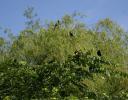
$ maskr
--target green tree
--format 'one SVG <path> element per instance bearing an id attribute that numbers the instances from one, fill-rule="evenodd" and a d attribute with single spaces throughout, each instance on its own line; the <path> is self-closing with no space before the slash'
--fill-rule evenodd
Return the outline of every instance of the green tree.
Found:
<path id="1" fill-rule="evenodd" d="M 41 26 L 40 19 L 35 18 L 37 17 L 37 13 L 34 12 L 34 8 L 32 7 L 28 7 L 24 12 L 24 16 L 26 17 L 27 21 L 25 24 L 26 24 L 26 28 L 28 29 L 32 29 L 31 30 L 35 31 L 39 30 Z"/>

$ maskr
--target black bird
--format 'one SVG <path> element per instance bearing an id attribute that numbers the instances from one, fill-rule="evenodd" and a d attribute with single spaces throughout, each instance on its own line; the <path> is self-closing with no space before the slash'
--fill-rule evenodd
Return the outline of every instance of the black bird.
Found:
<path id="1" fill-rule="evenodd" d="M 81 50 L 78 51 L 77 49 L 74 53 L 75 55 L 74 56 L 76 60 L 80 60 L 79 59 L 82 55 L 83 54 Z"/>
<path id="2" fill-rule="evenodd" d="M 17 59 L 13 59 L 12 61 L 12 65 L 15 66 L 18 64 Z"/>
<path id="3" fill-rule="evenodd" d="M 79 49 L 79 51 L 77 50 L 73 53 L 76 55 L 80 55 L 82 53 Z"/>
<path id="4" fill-rule="evenodd" d="M 59 20 L 55 23 L 54 28 L 54 30 L 59 26 L 60 22 Z"/>
<path id="5" fill-rule="evenodd" d="M 13 60 L 15 64 L 17 61 L 16 59 Z"/>
<path id="6" fill-rule="evenodd" d="M 73 34 L 72 31 L 71 33 L 70 31 L 69 34 L 72 38 Z"/>
<path id="7" fill-rule="evenodd" d="M 98 57 L 99 56 L 101 56 L 101 51 L 99 49 L 97 52 Z"/>
<path id="8" fill-rule="evenodd" d="M 94 69 L 91 65 L 89 68 L 89 72 L 93 72 Z"/>
<path id="9" fill-rule="evenodd" d="M 55 30 L 57 26 L 57 22 L 54 26 L 54 30 Z"/>

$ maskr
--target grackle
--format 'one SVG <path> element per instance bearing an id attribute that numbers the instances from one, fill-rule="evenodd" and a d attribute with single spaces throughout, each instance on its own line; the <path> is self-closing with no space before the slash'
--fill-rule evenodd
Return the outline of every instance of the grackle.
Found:
<path id="1" fill-rule="evenodd" d="M 101 56 L 101 51 L 99 49 L 97 52 L 98 57 L 99 56 Z"/>
<path id="2" fill-rule="evenodd" d="M 60 23 L 59 19 L 55 24 L 54 27 L 54 31 L 57 27 L 57 25 L 58 27 Z"/>
<path id="3" fill-rule="evenodd" d="M 73 34 L 72 31 L 71 33 L 70 31 L 69 33 L 72 38 Z"/>

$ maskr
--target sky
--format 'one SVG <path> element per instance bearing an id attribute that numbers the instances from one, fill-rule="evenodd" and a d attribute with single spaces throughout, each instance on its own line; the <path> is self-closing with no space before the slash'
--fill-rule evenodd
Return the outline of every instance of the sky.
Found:
<path id="1" fill-rule="evenodd" d="M 113 20 L 119 24 L 127 31 L 128 29 L 128 0 L 0 0 L 0 27 L 5 28 L 10 28 L 14 34 L 16 34 L 22 30 L 24 29 L 26 20 L 23 15 L 24 10 L 28 7 L 34 7 L 34 8 L 38 15 L 38 18 L 40 18 L 42 23 L 44 23 L 46 19 L 47 20 L 54 20 L 59 19 L 66 14 L 71 14 L 75 11 L 80 12 L 83 14 L 87 15 L 86 19 L 85 17 L 83 21 L 89 25 L 93 25 L 92 24 L 97 22 L 98 20 L 103 19 L 107 17 L 111 18 Z M 0 33 L 1 35 L 2 33 L 2 32 Z"/>

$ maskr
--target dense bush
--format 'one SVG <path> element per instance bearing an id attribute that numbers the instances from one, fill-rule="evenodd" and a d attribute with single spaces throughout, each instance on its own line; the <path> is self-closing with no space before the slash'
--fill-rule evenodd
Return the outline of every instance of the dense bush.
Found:
<path id="1" fill-rule="evenodd" d="M 32 99 L 39 98 L 37 99 L 44 98 L 57 98 L 64 99 L 65 97 L 74 96 L 78 98 L 82 98 L 86 97 L 91 98 L 97 98 L 95 93 L 89 90 L 89 89 L 86 84 L 82 82 L 86 79 L 93 80 L 93 73 L 104 73 L 104 69 L 102 65 L 106 64 L 106 61 L 105 61 L 98 57 L 94 56 L 92 56 L 90 51 L 84 53 L 81 51 L 76 51 L 73 56 L 69 56 L 69 57 L 64 63 L 60 63 L 55 60 L 56 61 L 46 63 L 41 65 L 29 65 L 22 62 L 17 62 L 17 60 L 10 60 L 6 61 L 3 63 L 1 63 L 1 76 L 0 78 L 1 82 L 0 86 L 1 92 L 0 94 L 1 98 L 8 96 L 13 99 L 13 98 L 18 99 Z"/>
<path id="2" fill-rule="evenodd" d="M 36 21 L 31 24 L 16 37 L 13 38 L 10 43 L 2 38 L 0 38 L 0 99 L 7 100 L 21 100 L 42 99 L 59 100 L 63 99 L 68 100 L 78 100 L 76 99 L 88 100 L 92 99 L 97 100 L 124 100 L 128 99 L 128 75 L 127 70 L 128 60 L 127 33 L 124 32 L 122 28 L 108 18 L 104 20 L 99 21 L 94 29 L 89 29 L 82 23 L 75 20 L 73 16 L 66 15 L 62 19 L 55 22 L 48 23 L 47 27 L 41 27 Z M 32 18 L 29 20 L 32 21 Z"/>

